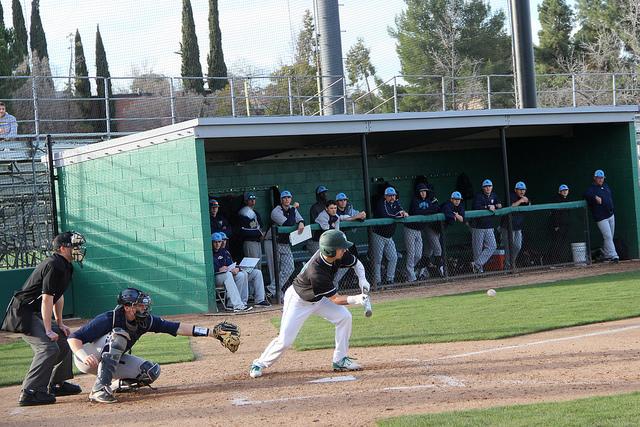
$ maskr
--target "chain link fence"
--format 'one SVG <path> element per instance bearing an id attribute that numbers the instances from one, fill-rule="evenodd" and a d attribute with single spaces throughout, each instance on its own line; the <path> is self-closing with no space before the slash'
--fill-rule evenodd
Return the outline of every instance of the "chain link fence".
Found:
<path id="1" fill-rule="evenodd" d="M 341 222 L 340 228 L 354 244 L 358 258 L 363 264 L 373 291 L 452 281 L 461 278 L 513 273 L 518 271 L 591 264 L 587 207 L 584 201 L 500 208 L 494 213 L 487 211 L 467 211 L 464 223 L 457 222 L 446 226 L 444 215 L 414 216 L 399 220 L 387 219 L 372 219 L 359 222 Z M 280 287 L 294 278 L 317 249 L 317 245 L 313 243 L 302 243 L 293 247 L 288 244 L 275 244 L 270 240 L 266 240 L 265 245 L 274 245 L 275 267 L 272 278 Z M 474 221 L 478 218 L 490 218 L 493 222 L 487 232 L 489 243 L 485 240 L 484 247 L 474 250 Z M 337 284 L 340 291 L 346 293 L 359 292 L 357 277 L 350 268 L 339 272 Z M 391 237 L 381 244 L 380 233 L 383 228 L 394 227 Z M 279 236 L 287 236 L 296 227 L 276 227 Z M 478 258 L 482 248 L 490 251 L 489 255 L 484 261 Z M 409 224 L 419 224 L 424 227 L 416 233 L 411 231 Z M 319 225 L 313 224 L 311 230 L 319 230 Z M 265 278 L 270 276 L 264 264 Z M 416 237 L 422 245 L 415 245 Z"/>

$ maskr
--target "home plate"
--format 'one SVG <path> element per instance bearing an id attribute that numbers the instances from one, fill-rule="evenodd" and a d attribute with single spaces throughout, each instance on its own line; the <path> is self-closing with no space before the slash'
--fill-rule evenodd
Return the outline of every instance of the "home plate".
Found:
<path id="1" fill-rule="evenodd" d="M 327 377 L 309 381 L 307 382 L 312 383 L 323 383 L 340 382 L 351 381 L 355 381 L 356 379 L 355 377 L 351 375 L 346 375 L 348 376 L 343 376 Z"/>

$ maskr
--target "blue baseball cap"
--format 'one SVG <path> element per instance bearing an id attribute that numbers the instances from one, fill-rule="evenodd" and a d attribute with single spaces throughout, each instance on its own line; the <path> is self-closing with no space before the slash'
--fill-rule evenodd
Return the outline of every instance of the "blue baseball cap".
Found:
<path id="1" fill-rule="evenodd" d="M 520 181 L 515 184 L 515 189 L 521 190 L 525 190 L 527 189 L 525 183 L 521 181 Z"/>
<path id="2" fill-rule="evenodd" d="M 594 177 L 600 177 L 604 178 L 605 176 L 605 174 L 603 170 L 602 170 L 599 169 L 594 172 Z"/>
<path id="3" fill-rule="evenodd" d="M 385 196 L 390 195 L 397 195 L 397 194 L 396 190 L 392 187 L 388 187 L 387 189 L 386 187 L 384 194 Z"/>
<path id="4" fill-rule="evenodd" d="M 210 199 L 209 203 L 210 207 L 219 206 L 219 204 L 217 200 L 215 199 Z"/>
<path id="5" fill-rule="evenodd" d="M 482 183 L 482 187 L 489 186 L 493 186 L 493 184 L 491 180 L 489 179 L 485 179 Z"/>
<path id="6" fill-rule="evenodd" d="M 344 193 L 338 193 L 335 198 L 336 201 L 344 200 L 348 200 L 348 198 L 346 194 Z"/>
<path id="7" fill-rule="evenodd" d="M 316 188 L 316 194 L 320 194 L 328 191 L 327 187 L 321 185 Z"/>
<path id="8" fill-rule="evenodd" d="M 558 190 L 559 192 L 565 190 L 569 190 L 569 187 L 567 185 L 563 184 L 561 185 L 560 185 Z"/>
<path id="9" fill-rule="evenodd" d="M 290 191 L 285 190 L 281 192 L 280 197 L 281 199 L 287 197 L 292 197 L 292 195 Z"/>
<path id="10" fill-rule="evenodd" d="M 223 239 L 220 232 L 216 232 L 211 235 L 211 240 L 215 242 L 216 241 L 222 241 Z"/>
<path id="11" fill-rule="evenodd" d="M 225 232 L 222 232 L 217 233 L 221 236 L 222 240 L 227 240 L 229 239 Z"/>
<path id="12" fill-rule="evenodd" d="M 461 200 L 463 199 L 461 193 L 457 191 L 454 191 L 451 195 L 450 199 L 457 199 Z"/>
<path id="13" fill-rule="evenodd" d="M 251 192 L 246 192 L 244 195 L 244 200 L 246 201 L 251 200 L 255 200 L 256 198 L 256 197 L 255 193 Z"/>

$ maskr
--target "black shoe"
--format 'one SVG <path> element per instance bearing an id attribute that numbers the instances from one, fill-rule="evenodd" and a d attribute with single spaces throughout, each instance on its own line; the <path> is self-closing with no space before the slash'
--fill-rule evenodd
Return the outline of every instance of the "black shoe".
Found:
<path id="1" fill-rule="evenodd" d="M 65 396 L 74 395 L 80 394 L 82 391 L 81 387 L 78 385 L 66 381 L 61 384 L 56 384 L 49 387 L 49 393 L 57 397 Z"/>
<path id="2" fill-rule="evenodd" d="M 23 390 L 20 395 L 18 403 L 21 406 L 31 406 L 53 404 L 56 402 L 56 397 L 52 394 L 44 392 L 31 390 Z"/>
<path id="3" fill-rule="evenodd" d="M 256 304 L 255 304 L 256 306 L 269 307 L 271 306 L 271 304 L 267 299 L 263 300 L 263 301 Z"/>
<path id="4" fill-rule="evenodd" d="M 619 263 L 619 257 L 615 257 L 613 258 L 609 261 L 610 263 L 615 264 Z"/>

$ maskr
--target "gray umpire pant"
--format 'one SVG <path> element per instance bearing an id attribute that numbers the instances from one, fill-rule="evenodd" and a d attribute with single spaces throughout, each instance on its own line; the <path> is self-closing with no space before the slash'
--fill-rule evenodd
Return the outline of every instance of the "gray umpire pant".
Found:
<path id="1" fill-rule="evenodd" d="M 36 391 L 47 392 L 49 384 L 59 384 L 69 379 L 73 378 L 72 365 L 72 353 L 67 342 L 67 338 L 54 321 L 52 321 L 52 331 L 58 334 L 58 340 L 54 342 L 47 337 L 42 319 L 34 313 L 31 320 L 32 324 L 31 331 L 31 335 L 23 335 L 22 339 L 31 346 L 34 354 L 33 359 L 22 385 L 22 390 L 32 390 Z"/>
<path id="2" fill-rule="evenodd" d="M 522 230 L 512 230 L 512 238 L 510 242 L 510 248 L 507 243 L 509 237 L 508 228 L 504 227 L 501 227 L 501 240 L 505 250 L 505 267 L 509 268 L 514 265 L 521 249 L 522 245 Z"/>
<path id="3" fill-rule="evenodd" d="M 473 228 L 471 229 L 472 237 L 473 263 L 478 267 L 482 268 L 494 253 L 497 247 L 493 228 L 485 229 Z"/>
<path id="4" fill-rule="evenodd" d="M 415 281 L 416 279 L 415 267 L 422 257 L 423 250 L 422 231 L 405 227 L 404 230 L 404 237 L 406 252 L 406 261 L 407 281 Z"/>
<path id="5" fill-rule="evenodd" d="M 600 230 L 603 237 L 603 249 L 604 255 L 606 259 L 618 258 L 618 254 L 617 254 L 613 240 L 614 236 L 615 226 L 615 216 L 613 215 L 608 218 L 601 221 L 597 222 L 597 225 Z"/>
<path id="6" fill-rule="evenodd" d="M 390 282 L 394 282 L 395 273 L 397 262 L 397 253 L 394 240 L 390 237 L 389 238 L 381 236 L 375 233 L 371 233 L 371 251 L 373 259 L 374 279 L 376 283 L 381 283 L 381 266 L 383 257 L 387 259 L 386 280 Z"/>

